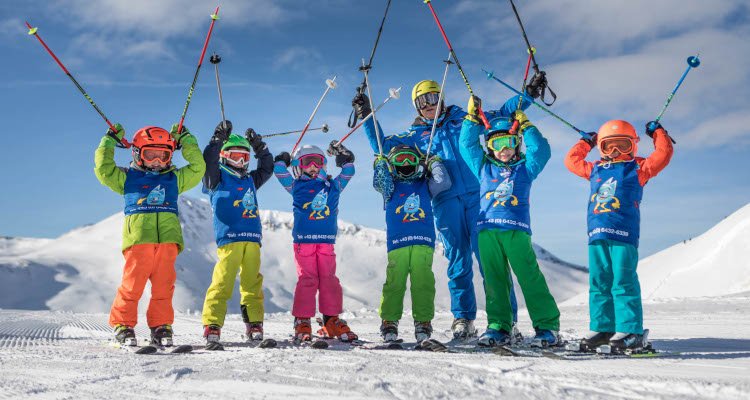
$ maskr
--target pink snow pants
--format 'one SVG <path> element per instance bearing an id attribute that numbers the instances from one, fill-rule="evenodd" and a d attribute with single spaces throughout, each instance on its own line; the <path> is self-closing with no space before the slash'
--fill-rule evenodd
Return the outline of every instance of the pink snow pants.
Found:
<path id="1" fill-rule="evenodd" d="M 295 291 L 292 315 L 298 318 L 311 318 L 315 316 L 316 310 L 315 300 L 317 291 L 319 294 L 319 308 L 321 313 L 328 316 L 337 316 L 342 312 L 343 293 L 339 280 L 336 276 L 336 257 L 333 244 L 317 243 L 294 243 L 294 249 L 298 280 Z"/>

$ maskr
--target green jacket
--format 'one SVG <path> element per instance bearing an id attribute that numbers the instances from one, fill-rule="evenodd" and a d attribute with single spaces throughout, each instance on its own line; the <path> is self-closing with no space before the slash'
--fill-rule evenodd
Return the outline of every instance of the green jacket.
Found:
<path id="1" fill-rule="evenodd" d="M 166 212 L 135 214 L 126 216 L 123 228 L 123 238 L 122 247 L 123 251 L 136 244 L 155 243 L 177 243 L 181 252 L 184 246 L 181 228 L 177 214 Z M 112 137 L 104 136 L 95 152 L 95 175 L 101 183 L 117 193 L 123 195 L 127 169 L 118 167 L 114 160 L 114 151 L 117 143 Z M 196 139 L 191 135 L 187 135 L 181 140 L 183 157 L 189 164 L 181 168 L 173 167 L 160 173 L 173 173 L 177 176 L 178 192 L 181 193 L 194 187 L 200 183 L 206 168 L 204 160 Z"/>

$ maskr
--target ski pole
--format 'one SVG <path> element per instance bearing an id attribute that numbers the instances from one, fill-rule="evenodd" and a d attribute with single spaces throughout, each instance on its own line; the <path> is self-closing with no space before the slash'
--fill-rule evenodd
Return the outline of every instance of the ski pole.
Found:
<path id="1" fill-rule="evenodd" d="M 218 5 L 213 14 L 210 15 L 212 20 L 200 55 L 198 63 L 191 86 L 190 86 L 186 102 L 178 125 L 177 134 L 181 133 L 184 122 L 192 96 L 194 91 L 205 54 L 215 23 L 219 18 L 218 14 L 219 10 L 219 6 Z M 178 147 L 181 147 L 178 142 Z"/>
<path id="2" fill-rule="evenodd" d="M 556 114 L 544 106 L 531 99 L 532 103 L 553 117 L 557 119 L 567 126 L 575 130 L 582 136 L 586 138 L 590 138 L 590 135 L 586 132 L 578 128 L 572 124 Z M 523 94 L 513 87 L 495 76 L 494 77 L 494 73 L 488 71 L 484 69 L 481 70 L 486 74 L 488 79 L 493 79 L 510 90 L 514 92 L 520 96 L 525 96 Z"/>
<path id="3" fill-rule="evenodd" d="M 273 137 L 282 136 L 283 136 L 295 133 L 299 133 L 303 131 L 301 130 L 295 130 L 293 131 L 289 131 L 276 133 L 265 135 L 260 135 L 265 139 Z M 321 127 L 308 129 L 308 131 L 322 130 L 322 133 L 326 133 L 330 130 L 328 125 L 324 123 Z"/>
<path id="4" fill-rule="evenodd" d="M 369 104 L 370 107 L 376 135 L 377 145 L 378 143 L 379 155 L 382 156 L 383 154 L 380 131 L 376 116 L 376 111 L 373 103 L 369 81 L 368 72 L 370 67 L 364 64 L 364 59 L 362 59 L 362 69 L 364 76 L 365 86 L 367 91 Z"/>
<path id="5" fill-rule="evenodd" d="M 677 91 L 685 79 L 690 70 L 696 68 L 700 65 L 699 53 L 695 56 L 691 56 L 687 58 L 687 62 L 688 66 L 680 78 L 676 85 L 672 91 L 669 95 L 661 111 L 654 121 L 653 121 L 649 127 L 651 129 L 655 129 L 658 123 L 664 114 L 672 100 Z"/>
<path id="6" fill-rule="evenodd" d="M 226 121 L 224 109 L 223 98 L 221 86 L 220 82 L 218 65 L 221 61 L 221 57 L 218 54 L 214 53 L 209 60 L 215 67 L 215 74 L 220 104 L 220 107 L 222 119 L 222 123 L 226 130 Z"/>
<path id="7" fill-rule="evenodd" d="M 547 106 L 551 106 L 556 101 L 556 94 L 547 85 L 545 73 L 539 69 L 538 63 L 536 62 L 534 54 L 536 50 L 530 43 L 526 33 L 525 29 L 513 0 L 509 0 L 511 6 L 517 21 L 521 30 L 521 32 L 527 47 L 527 52 L 529 52 L 531 60 L 535 72 L 535 77 L 532 79 L 532 83 L 537 76 L 541 76 L 542 82 L 542 89 L 540 94 L 542 102 L 544 102 Z M 544 95 L 545 89 L 549 89 L 551 96 L 552 94 L 553 99 L 551 103 L 547 103 L 544 99 Z"/>
<path id="8" fill-rule="evenodd" d="M 374 57 L 383 29 L 384 25 L 392 0 L 388 0 L 386 7 L 376 38 L 368 63 L 366 65 L 366 69 L 369 71 L 371 68 Z M 351 128 L 355 126 L 357 122 L 357 118 L 355 110 L 353 109 L 350 116 L 347 126 Z M 363 79 L 362 83 L 360 85 L 356 90 L 357 95 L 364 94 L 365 90 L 367 86 L 367 80 Z M 362 67 L 359 68 L 362 70 Z"/>
<path id="9" fill-rule="evenodd" d="M 536 50 L 534 47 L 531 47 L 531 51 L 527 50 L 529 52 L 529 56 L 527 62 L 525 70 L 524 78 L 523 80 L 521 93 L 525 93 L 526 89 L 526 83 L 528 78 L 529 70 L 533 55 Z M 515 134 L 517 130 L 519 125 L 518 121 L 514 119 L 513 124 L 510 131 L 511 134 Z M 518 103 L 517 110 L 520 110 L 523 103 L 524 96 L 520 95 Z"/>
<path id="10" fill-rule="evenodd" d="M 449 49 L 450 53 L 458 69 L 471 96 L 474 96 L 474 92 L 462 67 L 449 40 L 437 15 L 431 3 L 431 0 L 424 0 L 424 3 L 427 4 L 441 33 L 444 40 Z M 491 127 L 480 105 L 478 109 L 479 116 L 487 130 Z M 442 94 L 442 87 L 441 92 Z"/>
<path id="11" fill-rule="evenodd" d="M 389 89 L 389 96 L 382 103 L 363 119 L 357 124 L 344 136 L 336 142 L 339 144 L 343 143 L 343 142 L 367 121 L 373 117 L 374 113 L 378 111 L 387 103 L 392 99 L 397 99 L 400 97 L 400 93 L 401 87 L 395 89 L 393 88 Z"/>
<path id="12" fill-rule="evenodd" d="M 109 135 L 118 140 L 118 147 L 128 148 L 132 145 L 123 137 L 122 139 L 117 139 L 116 134 L 117 131 L 114 126 L 85 90 L 73 76 L 55 54 L 47 45 L 38 33 L 38 27 L 32 27 L 27 21 L 25 25 L 29 28 L 28 34 L 36 37 L 40 43 L 51 56 L 58 65 L 69 78 L 81 93 L 93 107 L 96 111 L 105 121 L 112 133 Z"/>
<path id="13" fill-rule="evenodd" d="M 450 59 L 452 52 L 452 50 L 447 60 L 444 61 L 446 65 L 445 68 L 441 86 L 441 90 L 439 94 L 438 107 L 442 108 L 444 91 L 445 93 L 444 87 L 446 80 L 448 71 L 451 64 L 453 64 Z M 437 123 L 437 121 L 439 118 L 439 114 L 440 109 L 436 109 L 434 117 L 427 149 L 425 159 L 429 159 L 430 154 Z"/>
<path id="14" fill-rule="evenodd" d="M 291 152 L 293 155 L 297 147 L 306 133 L 310 125 L 322 102 L 328 93 L 331 89 L 335 89 L 337 85 L 335 82 L 336 76 L 331 79 L 327 79 L 325 82 L 327 86 L 323 94 L 317 103 L 314 109 L 302 131 Z"/>

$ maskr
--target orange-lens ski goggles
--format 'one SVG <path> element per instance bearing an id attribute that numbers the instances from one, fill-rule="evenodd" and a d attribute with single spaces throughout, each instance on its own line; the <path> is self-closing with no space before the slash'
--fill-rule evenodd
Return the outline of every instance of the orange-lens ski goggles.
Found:
<path id="1" fill-rule="evenodd" d="M 634 145 L 632 139 L 624 137 L 616 137 L 612 138 L 607 138 L 602 140 L 600 144 L 600 148 L 601 152 L 605 155 L 609 155 L 616 151 L 617 151 L 621 154 L 628 154 L 632 152 Z"/>
<path id="2" fill-rule="evenodd" d="M 162 148 L 145 147 L 141 151 L 141 156 L 140 154 L 142 160 L 148 162 L 158 161 L 163 164 L 167 163 L 171 160 L 172 156 L 172 151 Z"/>
<path id="3" fill-rule="evenodd" d="M 323 168 L 325 162 L 325 158 L 321 155 L 317 154 L 308 154 L 299 158 L 299 163 L 302 168 L 307 168 L 313 165 L 319 168 Z"/>

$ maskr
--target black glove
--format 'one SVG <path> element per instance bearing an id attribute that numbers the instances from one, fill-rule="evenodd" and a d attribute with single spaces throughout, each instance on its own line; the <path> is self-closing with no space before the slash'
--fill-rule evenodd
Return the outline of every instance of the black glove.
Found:
<path id="1" fill-rule="evenodd" d="M 216 127 L 214 133 L 214 137 L 223 142 L 227 140 L 232 131 L 232 123 L 228 120 L 224 120 L 219 123 Z"/>
<path id="2" fill-rule="evenodd" d="M 253 150 L 256 154 L 264 149 L 266 145 L 262 139 L 262 136 L 256 133 L 253 128 L 248 128 L 245 132 L 245 136 Z"/>
<path id="3" fill-rule="evenodd" d="M 283 152 L 279 154 L 274 158 L 274 163 L 278 162 L 280 161 L 284 163 L 287 168 L 291 165 L 291 155 L 287 152 Z"/>
<path id="4" fill-rule="evenodd" d="M 526 90 L 527 94 L 536 99 L 540 97 L 544 92 L 547 86 L 546 72 L 540 71 L 533 76 L 528 84 L 527 83 Z"/>
<path id="5" fill-rule="evenodd" d="M 662 125 L 658 122 L 656 121 L 652 121 L 646 124 L 646 133 L 649 137 L 653 138 L 653 136 L 654 132 L 658 129 L 663 129 Z"/>
<path id="6" fill-rule="evenodd" d="M 589 132 L 586 134 L 590 136 L 586 137 L 582 137 L 581 140 L 582 140 L 588 144 L 592 150 L 597 144 L 597 132 Z"/>
<path id="7" fill-rule="evenodd" d="M 366 95 L 362 93 L 358 93 L 352 100 L 352 105 L 354 108 L 357 118 L 362 119 L 366 118 L 372 111 L 370 107 L 369 99 Z"/>
<path id="8" fill-rule="evenodd" d="M 332 156 L 335 156 L 335 162 L 337 167 L 341 168 L 345 164 L 354 162 L 355 158 L 352 152 L 337 141 L 333 140 L 330 144 L 327 153 Z"/>

